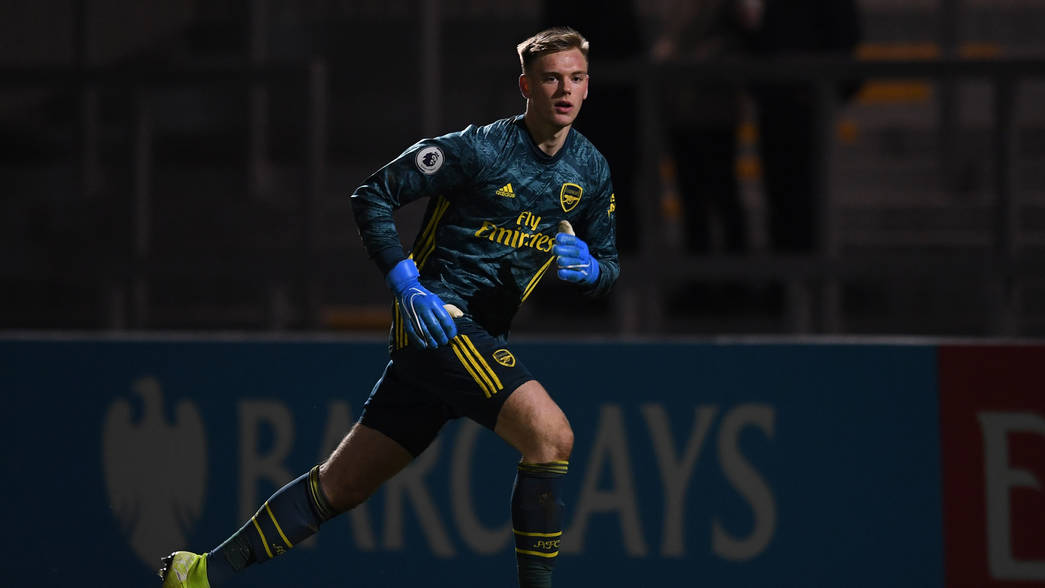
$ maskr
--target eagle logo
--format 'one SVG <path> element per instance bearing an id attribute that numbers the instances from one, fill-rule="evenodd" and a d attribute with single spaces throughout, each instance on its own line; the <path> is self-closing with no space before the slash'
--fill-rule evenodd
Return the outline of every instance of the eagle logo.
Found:
<path id="1" fill-rule="evenodd" d="M 580 200 L 583 193 L 583 188 L 577 184 L 571 183 L 564 183 L 561 188 L 560 193 L 560 203 L 564 212 L 570 212 L 576 207 Z"/>
<path id="2" fill-rule="evenodd" d="M 182 400 L 176 407 L 174 424 L 169 424 L 164 413 L 163 394 L 160 383 L 154 377 L 144 377 L 133 382 L 132 390 L 140 399 L 140 410 L 126 399 L 118 399 L 111 404 L 105 418 L 103 436 L 103 461 L 110 506 L 135 554 L 147 565 L 152 566 L 161 555 L 186 546 L 187 533 L 201 515 L 207 471 L 204 429 L 198 409 L 192 401 Z"/>

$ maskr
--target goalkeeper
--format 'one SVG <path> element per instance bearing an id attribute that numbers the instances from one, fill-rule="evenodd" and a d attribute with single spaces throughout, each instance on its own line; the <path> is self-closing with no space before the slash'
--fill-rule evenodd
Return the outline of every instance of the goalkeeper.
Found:
<path id="1" fill-rule="evenodd" d="M 178 551 L 164 559 L 164 586 L 216 586 L 252 564 L 270 560 L 317 531 L 322 523 L 357 506 L 426 449 L 447 420 L 466 416 L 491 429 L 521 453 L 510 499 L 519 585 L 524 588 L 549 587 L 563 528 L 562 486 L 573 444 L 573 433 L 566 416 L 507 343 L 512 317 L 549 270 L 590 296 L 606 294 L 619 274 L 615 237 L 615 202 L 606 159 L 572 126 L 588 93 L 588 43 L 576 30 L 560 28 L 540 32 L 516 47 L 522 68 L 518 86 L 526 102 L 525 114 L 416 143 L 365 181 L 350 198 L 365 249 L 381 271 L 394 298 L 389 362 L 366 403 L 360 418 L 328 459 L 275 493 L 237 533 L 206 555 Z M 429 199 L 421 229 L 408 255 L 402 248 L 392 211 L 421 198 Z"/>

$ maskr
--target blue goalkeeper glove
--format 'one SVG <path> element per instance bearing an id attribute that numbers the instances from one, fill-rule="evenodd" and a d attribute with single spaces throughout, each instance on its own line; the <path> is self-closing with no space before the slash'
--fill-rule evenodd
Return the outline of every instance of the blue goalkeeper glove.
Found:
<path id="1" fill-rule="evenodd" d="M 587 244 L 579 238 L 566 232 L 560 232 L 556 235 L 553 253 L 558 256 L 558 277 L 565 281 L 581 285 L 588 286 L 595 284 L 599 275 L 599 265 L 597 261 L 589 252 Z"/>
<path id="2" fill-rule="evenodd" d="M 405 259 L 397 264 L 386 276 L 386 283 L 395 293 L 407 332 L 411 339 L 422 348 L 435 348 L 445 344 L 457 334 L 456 326 L 440 298 L 422 286 L 418 279 L 419 272 L 413 260 Z"/>

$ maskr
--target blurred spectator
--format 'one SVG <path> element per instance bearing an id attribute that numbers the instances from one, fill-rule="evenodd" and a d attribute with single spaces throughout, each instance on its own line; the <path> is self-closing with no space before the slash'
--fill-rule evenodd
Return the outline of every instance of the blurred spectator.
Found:
<path id="1" fill-rule="evenodd" d="M 759 145 L 768 215 L 768 235 L 771 249 L 779 253 L 810 253 L 819 250 L 819 203 L 815 202 L 818 149 L 815 136 L 816 108 L 814 90 L 807 82 L 756 85 L 753 92 L 758 108 Z M 821 55 L 851 55 L 860 39 L 861 31 L 855 0 L 740 0 L 742 7 L 741 18 L 754 54 L 763 58 Z M 853 83 L 840 86 L 839 98 L 846 100 L 854 94 L 859 84 Z"/>
<path id="2" fill-rule="evenodd" d="M 591 99 L 585 101 L 575 127 L 598 147 L 611 165 L 616 198 L 617 248 L 623 254 L 633 253 L 637 250 L 636 169 L 639 161 L 637 122 L 638 113 L 636 88 L 632 82 L 605 82 L 600 80 L 598 68 L 614 62 L 622 62 L 637 59 L 642 51 L 639 30 L 639 20 L 633 0 L 587 0 L 547 1 L 543 2 L 543 27 L 569 26 L 583 33 L 590 43 L 592 57 L 596 65 L 591 77 Z"/>
<path id="3" fill-rule="evenodd" d="M 669 149 L 674 160 L 682 204 L 686 249 L 692 253 L 708 253 L 714 249 L 712 224 L 715 217 L 720 221 L 723 249 L 728 254 L 746 253 L 748 246 L 747 218 L 742 206 L 736 173 L 737 129 L 741 116 L 742 90 L 736 83 L 705 81 L 691 77 L 673 79 L 662 91 Z M 651 49 L 651 57 L 655 62 L 674 61 L 689 62 L 710 60 L 737 55 L 742 49 L 743 40 L 739 20 L 740 0 L 678 0 L 664 12 L 668 17 Z"/>

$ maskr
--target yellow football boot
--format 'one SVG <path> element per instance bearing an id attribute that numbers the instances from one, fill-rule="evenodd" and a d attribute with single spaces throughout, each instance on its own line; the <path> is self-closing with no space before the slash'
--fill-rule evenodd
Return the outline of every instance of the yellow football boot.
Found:
<path id="1" fill-rule="evenodd" d="M 163 580 L 162 588 L 210 588 L 206 570 L 206 555 L 200 555 L 184 551 L 177 551 L 161 559 L 163 566 L 158 573 Z"/>

